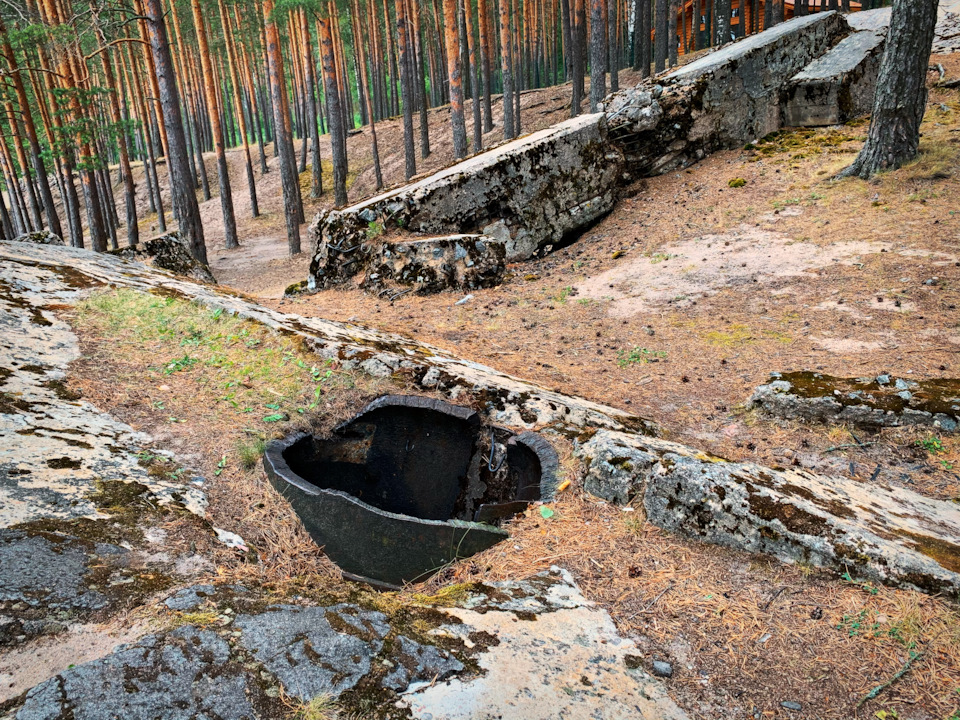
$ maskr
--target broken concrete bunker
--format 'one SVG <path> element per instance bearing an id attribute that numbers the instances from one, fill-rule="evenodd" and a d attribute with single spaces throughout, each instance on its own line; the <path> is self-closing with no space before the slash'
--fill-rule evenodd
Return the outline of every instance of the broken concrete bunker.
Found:
<path id="1" fill-rule="evenodd" d="M 338 426 L 328 439 L 302 433 L 269 444 L 263 462 L 273 486 L 287 498 L 313 538 L 350 578 L 392 588 L 424 579 L 456 559 L 468 557 L 509 537 L 496 523 L 525 509 L 529 502 L 550 499 L 554 493 L 558 460 L 555 450 L 540 436 L 529 431 L 516 435 L 500 427 L 483 425 L 475 411 L 433 399 L 415 396 L 384 396 L 374 401 L 352 419 Z"/>

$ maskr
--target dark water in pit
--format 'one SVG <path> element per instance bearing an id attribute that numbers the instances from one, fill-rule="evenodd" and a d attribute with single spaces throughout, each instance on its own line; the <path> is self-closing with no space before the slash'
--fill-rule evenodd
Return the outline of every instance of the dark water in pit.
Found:
<path id="1" fill-rule="evenodd" d="M 434 408 L 387 405 L 371 409 L 337 429 L 329 439 L 307 437 L 288 448 L 283 456 L 292 471 L 316 487 L 345 492 L 383 511 L 432 520 L 462 519 L 490 521 L 523 509 L 527 502 L 541 499 L 541 462 L 534 450 L 512 440 L 513 434 L 501 428 L 483 428 L 474 412 L 438 402 Z M 519 505 L 497 513 L 489 507 L 520 501 Z M 491 442 L 496 446 L 491 457 Z"/>

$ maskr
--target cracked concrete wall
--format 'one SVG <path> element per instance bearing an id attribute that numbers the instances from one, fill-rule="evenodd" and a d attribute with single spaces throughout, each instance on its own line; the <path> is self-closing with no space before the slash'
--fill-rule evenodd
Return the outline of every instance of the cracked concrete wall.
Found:
<path id="1" fill-rule="evenodd" d="M 652 129 L 647 122 L 633 123 L 626 113 L 611 118 L 611 135 L 623 141 L 630 170 L 635 176 L 656 175 L 693 163 L 716 151 L 738 147 L 765 136 L 781 128 L 780 95 L 783 87 L 812 61 L 824 55 L 851 30 L 846 20 L 838 12 L 827 12 L 796 18 L 726 46 L 658 79 L 662 85 L 642 85 L 620 92 L 628 97 L 633 96 L 640 106 L 646 106 L 650 94 L 660 110 L 661 118 Z M 616 96 L 606 104 L 617 103 Z"/>
<path id="2" fill-rule="evenodd" d="M 617 200 L 623 165 L 622 153 L 607 142 L 605 115 L 597 114 L 574 118 L 467 159 L 423 179 L 343 209 L 320 212 L 308 231 L 315 248 L 308 284 L 311 290 L 337 284 L 365 270 L 385 242 L 413 241 L 424 235 L 481 234 L 504 244 L 508 261 L 527 259 L 562 241 L 568 234 L 582 229 L 609 211 Z"/>
<path id="3" fill-rule="evenodd" d="M 781 111 L 784 125 L 803 127 L 841 124 L 871 112 L 876 89 L 876 84 L 891 16 L 890 7 L 876 10 L 855 13 L 846 19 L 854 32 L 842 40 L 828 52 L 810 64 L 792 78 L 782 93 Z"/>

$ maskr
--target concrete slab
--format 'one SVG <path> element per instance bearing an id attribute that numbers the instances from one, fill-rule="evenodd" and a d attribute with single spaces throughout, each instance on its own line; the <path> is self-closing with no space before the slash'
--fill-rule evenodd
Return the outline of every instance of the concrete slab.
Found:
<path id="1" fill-rule="evenodd" d="M 341 210 L 320 213 L 309 230 L 316 249 L 310 272 L 311 287 L 321 287 L 341 281 L 324 273 L 329 248 L 359 248 L 350 255 L 357 273 L 366 266 L 365 258 L 379 248 L 379 234 L 400 234 L 413 241 L 417 234 L 483 234 L 505 241 L 507 260 L 526 259 L 594 221 L 611 209 L 616 199 L 623 156 L 606 142 L 606 116 L 601 113 L 573 118 L 472 157 L 422 179 Z"/>
<path id="2" fill-rule="evenodd" d="M 844 39 L 822 56 L 810 63 L 788 83 L 783 92 L 782 121 L 785 126 L 819 126 L 841 124 L 871 112 L 879 70 L 890 20 L 890 8 L 851 14 L 848 20 L 852 28 L 859 30 Z"/>

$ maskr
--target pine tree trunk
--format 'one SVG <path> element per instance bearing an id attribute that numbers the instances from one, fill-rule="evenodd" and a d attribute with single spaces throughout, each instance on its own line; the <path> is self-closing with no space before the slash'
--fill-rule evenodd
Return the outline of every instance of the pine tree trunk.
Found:
<path id="1" fill-rule="evenodd" d="M 582 42 L 581 11 L 584 0 L 569 0 L 571 4 L 571 43 L 569 52 L 571 65 L 571 117 L 579 116 L 583 97 L 584 71 Z"/>
<path id="2" fill-rule="evenodd" d="M 402 96 L 405 161 L 405 177 L 408 181 L 416 172 L 416 166 L 415 147 L 413 135 L 413 82 L 409 48 L 410 40 L 409 27 L 404 0 L 395 0 L 395 5 L 397 21 L 397 32 L 399 52 L 400 77 L 402 89 Z"/>
<path id="3" fill-rule="evenodd" d="M 289 254 L 292 256 L 301 253 L 300 233 L 299 226 L 302 213 L 302 204 L 298 178 L 296 172 L 296 162 L 290 126 L 289 110 L 285 94 L 284 73 L 284 64 L 277 27 L 273 18 L 274 0 L 264 0 L 263 5 L 264 28 L 268 69 L 268 77 L 272 101 L 275 144 L 279 160 Z"/>
<path id="4" fill-rule="evenodd" d="M 481 67 L 483 87 L 483 132 L 487 133 L 493 130 L 491 93 L 492 89 L 492 41 L 490 11 L 487 0 L 477 0 L 478 24 L 481 55 Z"/>
<path id="5" fill-rule="evenodd" d="M 416 71 L 413 78 L 416 85 L 416 93 L 419 112 L 419 119 L 421 154 L 421 158 L 426 159 L 431 153 L 429 133 L 429 125 L 425 69 L 423 59 L 423 49 L 420 16 L 416 9 L 414 0 L 408 0 L 407 15 L 413 18 L 414 43 L 413 43 Z"/>
<path id="6" fill-rule="evenodd" d="M 478 62 L 480 55 L 478 51 L 478 41 L 474 39 L 472 12 L 470 5 L 470 0 L 464 0 L 465 33 L 469 48 L 469 73 L 471 81 L 472 97 L 473 139 L 473 153 L 479 152 L 483 147 L 482 131 L 481 88 L 478 72 Z"/>
<path id="7" fill-rule="evenodd" d="M 881 171 L 896 169 L 917 156 L 920 136 L 920 127 L 926 108 L 927 96 L 926 75 L 937 19 L 938 0 L 894 0 L 886 47 L 881 63 L 868 138 L 856 160 L 840 176 L 856 176 L 866 179 Z"/>
<path id="8" fill-rule="evenodd" d="M 241 42 L 239 55 L 243 71 L 248 111 L 253 123 L 256 133 L 258 146 L 261 175 L 266 174 L 268 170 L 265 156 L 264 123 L 261 111 L 263 107 L 257 100 L 257 89 L 252 75 L 250 59 L 245 46 Z M 234 26 L 239 29 L 239 22 Z"/>
<path id="9" fill-rule="evenodd" d="M 654 39 L 654 58 L 655 72 L 658 73 L 665 71 L 668 55 L 668 18 L 669 0 L 656 0 L 655 11 L 655 19 L 656 21 Z"/>
<path id="10" fill-rule="evenodd" d="M 573 73 L 572 64 L 573 59 L 572 48 L 572 30 L 573 24 L 571 18 L 572 0 L 559 0 L 560 6 L 561 35 L 562 45 L 563 81 L 571 81 Z"/>
<path id="11" fill-rule="evenodd" d="M 6 206 L 6 202 L 1 192 L 0 194 L 0 239 L 13 240 L 17 234 L 14 228 Z"/>
<path id="12" fill-rule="evenodd" d="M 0 171 L 11 206 L 11 214 L 13 226 L 13 235 L 19 235 L 31 231 L 19 187 L 14 181 L 8 147 L 4 141 L 0 145 Z"/>
<path id="13" fill-rule="evenodd" d="M 167 162 L 171 188 L 172 201 L 178 221 L 180 234 L 197 260 L 207 264 L 207 256 L 202 223 L 193 185 L 191 168 L 186 152 L 186 145 L 180 110 L 180 98 L 175 79 L 161 0 L 145 0 L 146 24 L 160 92 L 161 106 L 166 127 L 168 146 Z"/>
<path id="14" fill-rule="evenodd" d="M 138 67 L 134 62 L 134 57 L 132 51 L 128 45 L 127 50 L 127 58 L 129 66 L 129 72 L 128 85 L 132 88 L 136 114 L 140 120 L 145 155 L 143 162 L 148 191 L 149 211 L 157 213 L 160 231 L 165 232 L 165 216 L 156 170 L 155 153 L 152 134 L 150 130 L 150 117 L 147 111 L 139 76 Z"/>
<path id="15" fill-rule="evenodd" d="M 606 94 L 604 66 L 606 60 L 605 37 L 605 24 L 603 18 L 603 12 L 604 0 L 591 0 L 591 6 L 590 29 L 591 33 L 590 46 L 591 81 L 590 96 L 590 113 L 596 113 L 600 102 Z"/>
<path id="16" fill-rule="evenodd" d="M 467 140 L 464 117 L 462 80 L 461 75 L 460 45 L 458 36 L 457 9 L 457 0 L 443 0 L 445 31 L 444 31 L 447 59 L 447 71 L 449 80 L 450 94 L 451 120 L 454 156 L 457 160 L 465 157 L 467 153 Z"/>
<path id="17" fill-rule="evenodd" d="M 607 45 L 608 49 L 607 60 L 607 65 L 610 76 L 610 93 L 619 91 L 619 51 L 616 39 L 618 31 L 617 14 L 617 0 L 607 0 Z"/>
<path id="18" fill-rule="evenodd" d="M 204 78 L 204 91 L 208 112 L 211 117 L 211 123 L 218 168 L 218 175 L 221 207 L 223 216 L 226 248 L 230 250 L 239 246 L 228 166 L 225 149 L 225 141 L 221 115 L 218 105 L 219 93 L 215 83 L 215 76 L 210 55 L 205 22 L 199 0 L 192 0 L 191 4 L 202 70 Z"/>
<path id="19" fill-rule="evenodd" d="M 332 30 L 333 18 L 327 17 L 319 20 L 322 64 L 330 127 L 333 167 L 335 204 L 340 207 L 347 204 L 346 181 L 347 164 L 345 138 L 346 136 L 343 124 L 343 115 L 340 102 L 340 94 L 336 76 L 335 51 Z"/>
<path id="20" fill-rule="evenodd" d="M 240 134 L 243 146 L 248 188 L 251 206 L 251 217 L 256 218 L 260 215 L 252 164 L 252 158 L 249 145 L 249 130 L 243 106 L 243 95 L 238 68 L 237 53 L 229 17 L 223 0 L 218 0 L 218 6 L 227 54 L 228 64 L 234 99 L 235 110 L 240 127 Z"/>
<path id="21" fill-rule="evenodd" d="M 392 106 L 390 116 L 396 116 L 400 114 L 400 100 L 399 96 L 400 86 L 404 84 L 403 73 L 399 68 L 399 53 L 395 47 L 393 27 L 399 27 L 400 17 L 396 18 L 396 26 L 392 23 L 387 0 L 383 0 L 387 45 L 389 80 L 389 99 Z M 394 0 L 395 4 L 399 0 Z"/>
<path id="22" fill-rule="evenodd" d="M 82 232 L 79 205 L 74 178 L 74 159 L 70 150 L 66 148 L 61 166 L 64 204 L 65 212 L 70 233 L 71 246 L 78 247 L 82 246 Z M 31 75 L 34 88 L 35 97 L 41 98 L 53 94 L 55 85 L 50 71 L 50 64 L 42 46 L 37 48 L 37 54 L 41 69 L 44 87 L 47 92 L 43 93 Z M 46 127 L 48 143 L 51 147 L 55 146 L 53 133 L 62 134 L 62 122 L 58 113 L 48 113 L 53 129 Z M 45 105 L 45 101 L 41 101 L 41 106 Z"/>
<path id="23" fill-rule="evenodd" d="M 514 135 L 514 123 L 513 118 L 514 106 L 513 102 L 514 84 L 512 69 L 513 61 L 512 62 L 509 0 L 499 0 L 500 50 L 501 62 L 502 86 L 503 135 L 505 140 L 513 139 Z"/>
<path id="24" fill-rule="evenodd" d="M 670 0 L 669 13 L 669 31 L 668 40 L 669 44 L 668 57 L 670 67 L 676 67 L 678 60 L 678 33 L 676 33 L 678 8 L 677 0 Z"/>
<path id="25" fill-rule="evenodd" d="M 316 65 L 313 53 L 309 19 L 305 9 L 299 8 L 297 13 L 299 21 L 303 55 L 303 63 L 305 71 L 304 93 L 307 113 L 306 121 L 311 145 L 311 197 L 315 199 L 321 197 L 323 191 L 322 182 L 322 161 L 320 153 L 320 140 L 319 136 L 317 84 L 314 69 Z"/>
<path id="26" fill-rule="evenodd" d="M 54 201 L 40 147 L 39 139 L 30 109 L 31 105 L 28 101 L 25 86 L 12 49 L 9 43 L 5 26 L 0 18 L 0 40 L 2 40 L 2 51 L 7 61 L 16 96 L 22 111 L 24 126 L 31 151 L 32 165 L 36 176 L 50 231 L 61 237 L 63 233 L 59 217 L 56 212 Z"/>
<path id="27" fill-rule="evenodd" d="M 721 46 L 725 44 L 729 41 L 729 11 L 727 13 L 726 0 L 714 0 L 714 33 L 712 41 L 713 45 L 717 46 Z"/>
<path id="28" fill-rule="evenodd" d="M 359 50 L 359 68 L 368 93 L 360 100 L 366 103 L 371 135 L 371 148 L 376 184 L 375 190 L 380 190 L 383 186 L 383 180 L 379 156 L 379 151 L 372 98 L 373 90 L 372 86 L 368 79 L 364 54 L 364 42 L 358 44 Z M 359 0 L 353 0 L 353 6 L 357 19 L 357 25 L 362 29 L 363 23 Z M 371 22 L 375 21 L 372 12 L 372 3 L 368 3 Z"/>
<path id="29" fill-rule="evenodd" d="M 514 91 L 513 136 L 518 137 L 521 133 L 521 105 L 523 69 L 521 65 L 522 59 L 522 54 L 520 44 L 520 29 L 519 25 L 521 17 L 518 6 L 519 0 L 514 0 L 512 13 L 517 20 L 513 39 L 512 54 L 514 61 Z M 520 80 L 516 80 L 519 76 Z"/>
<path id="30" fill-rule="evenodd" d="M 11 129 L 19 167 L 19 172 L 22 179 L 22 187 L 24 188 L 30 214 L 30 224 L 32 230 L 40 230 L 43 226 L 41 215 L 41 210 L 38 196 L 31 180 L 29 166 L 22 140 L 23 133 L 19 128 L 17 117 L 12 104 L 9 100 L 4 100 L 4 106 L 7 117 L 8 125 Z"/>
<path id="31" fill-rule="evenodd" d="M 139 241 L 139 231 L 136 204 L 135 188 L 129 158 L 127 134 L 122 125 L 122 117 L 116 81 L 108 51 L 105 47 L 100 54 L 110 99 L 110 106 L 112 121 L 117 128 L 121 175 L 124 187 L 126 216 L 127 244 L 135 247 Z"/>

